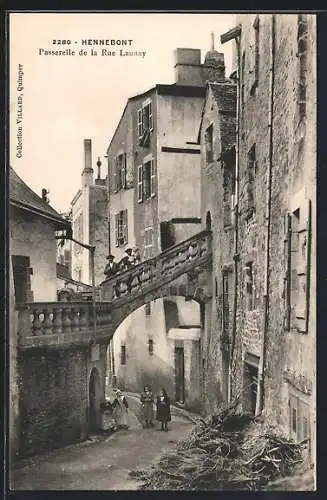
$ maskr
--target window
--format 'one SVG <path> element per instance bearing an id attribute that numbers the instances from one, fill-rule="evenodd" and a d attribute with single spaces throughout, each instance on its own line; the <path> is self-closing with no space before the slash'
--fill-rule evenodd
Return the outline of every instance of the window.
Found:
<path id="1" fill-rule="evenodd" d="M 123 344 L 121 346 L 121 365 L 126 365 L 126 346 L 127 345 Z"/>
<path id="2" fill-rule="evenodd" d="M 248 153 L 247 166 L 247 202 L 246 219 L 251 218 L 255 211 L 255 179 L 257 167 L 256 156 L 256 147 L 254 144 Z"/>
<path id="3" fill-rule="evenodd" d="M 304 333 L 308 331 L 309 297 L 310 252 L 311 224 L 311 205 L 310 201 L 306 200 L 297 209 L 286 215 L 285 222 L 285 270 L 284 293 L 285 317 L 284 325 L 286 330 L 292 328 Z"/>
<path id="4" fill-rule="evenodd" d="M 300 442 L 310 437 L 310 422 L 309 405 L 304 401 L 300 398 L 294 395 L 295 394 L 290 394 L 288 403 L 289 407 L 289 432 L 290 438 L 296 442 Z"/>
<path id="5" fill-rule="evenodd" d="M 148 351 L 150 355 L 153 355 L 154 350 L 154 346 L 153 339 L 149 338 L 148 341 Z"/>
<path id="6" fill-rule="evenodd" d="M 156 175 L 155 170 L 154 159 L 152 158 L 143 163 L 143 165 L 138 165 L 138 201 L 140 202 L 155 196 L 155 189 Z"/>
<path id="7" fill-rule="evenodd" d="M 233 197 L 235 193 L 235 180 L 234 165 L 229 167 L 227 163 L 223 163 L 223 211 L 223 221 L 224 227 L 228 227 L 232 225 L 232 213 L 233 207 Z"/>
<path id="8" fill-rule="evenodd" d="M 150 102 L 145 106 L 143 108 L 143 112 L 142 116 L 143 124 L 143 132 L 144 130 L 148 130 L 152 131 L 153 129 L 153 119 L 152 106 L 152 102 Z"/>
<path id="9" fill-rule="evenodd" d="M 126 153 L 121 153 L 123 154 L 118 155 L 115 161 L 114 180 L 114 191 L 116 192 L 122 189 L 126 189 Z"/>
<path id="10" fill-rule="evenodd" d="M 253 266 L 253 262 L 248 262 L 245 267 L 245 280 L 246 294 L 247 310 L 251 312 L 254 308 L 254 277 Z"/>
<path id="11" fill-rule="evenodd" d="M 144 258 L 147 259 L 151 258 L 152 257 L 153 245 L 153 229 L 151 228 L 147 228 L 145 229 L 144 240 Z"/>
<path id="12" fill-rule="evenodd" d="M 137 113 L 138 113 L 138 137 L 141 138 L 143 134 L 143 126 L 142 113 L 142 109 L 143 108 L 139 109 Z"/>
<path id="13" fill-rule="evenodd" d="M 206 159 L 206 163 L 209 164 L 213 162 L 213 125 L 211 125 L 206 129 L 205 134 L 205 145 Z"/>
<path id="14" fill-rule="evenodd" d="M 145 314 L 146 316 L 150 316 L 151 314 L 151 304 L 150 302 L 146 304 L 145 305 Z"/>
<path id="15" fill-rule="evenodd" d="M 260 61 L 259 42 L 259 16 L 257 15 L 254 21 L 253 26 L 253 41 L 250 45 L 251 49 L 250 66 L 250 78 L 251 84 L 250 91 L 251 95 L 254 95 L 258 85 L 259 77 L 259 65 Z"/>
<path id="16" fill-rule="evenodd" d="M 138 165 L 138 202 L 141 202 L 143 199 L 143 165 Z"/>
<path id="17" fill-rule="evenodd" d="M 116 242 L 116 246 L 122 246 L 127 244 L 128 242 L 128 224 L 127 209 L 119 212 L 120 213 L 115 214 L 115 220 Z"/>
<path id="18" fill-rule="evenodd" d="M 307 15 L 299 14 L 298 17 L 297 46 L 298 47 L 297 54 L 298 59 L 299 57 L 299 71 L 298 94 L 299 116 L 301 120 L 305 116 L 306 112 L 306 84 L 307 62 L 307 48 L 308 30 Z"/>
<path id="19" fill-rule="evenodd" d="M 138 121 L 138 135 L 140 142 L 138 143 L 142 146 L 148 146 L 149 144 L 150 133 L 152 132 L 153 128 L 153 119 L 152 102 L 150 101 L 144 104 L 143 104 L 142 108 L 138 109 L 137 113 Z"/>

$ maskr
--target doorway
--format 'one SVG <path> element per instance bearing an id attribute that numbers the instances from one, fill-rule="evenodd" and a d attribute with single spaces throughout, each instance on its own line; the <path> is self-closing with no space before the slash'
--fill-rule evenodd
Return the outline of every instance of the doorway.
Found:
<path id="1" fill-rule="evenodd" d="M 90 375 L 89 384 L 89 428 L 91 432 L 99 430 L 101 426 L 100 399 L 101 401 L 100 392 L 100 378 L 98 370 L 95 368 L 93 368 Z"/>
<path id="2" fill-rule="evenodd" d="M 245 411 L 255 417 L 256 407 L 257 394 L 258 382 L 258 364 L 251 363 L 245 362 L 244 365 L 244 403 L 243 401 Z M 258 360 L 259 363 L 259 357 Z"/>
<path id="3" fill-rule="evenodd" d="M 183 403 L 185 402 L 185 384 L 184 361 L 184 347 L 175 347 L 175 398 L 176 402 Z"/>

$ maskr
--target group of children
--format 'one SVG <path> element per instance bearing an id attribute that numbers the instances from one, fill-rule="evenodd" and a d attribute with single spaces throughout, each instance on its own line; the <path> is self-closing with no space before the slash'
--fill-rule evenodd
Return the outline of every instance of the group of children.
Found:
<path id="1" fill-rule="evenodd" d="M 111 404 L 115 421 L 116 429 L 126 429 L 129 427 L 128 420 L 128 403 L 124 394 L 118 389 L 116 389 L 114 398 Z M 159 430 L 168 432 L 168 424 L 171 420 L 170 403 L 170 399 L 166 393 L 165 389 L 161 389 L 156 399 L 156 420 L 161 423 L 161 427 Z M 142 407 L 142 414 L 141 416 L 144 428 L 153 427 L 154 414 L 153 407 L 155 399 L 150 386 L 146 385 L 141 395 L 140 400 Z"/>
<path id="2" fill-rule="evenodd" d="M 156 420 L 161 423 L 161 428 L 158 430 L 164 431 L 168 431 L 168 422 L 171 421 L 170 400 L 165 390 L 166 389 L 161 389 L 156 399 Z M 150 386 L 146 385 L 140 399 L 142 406 L 142 419 L 144 423 L 144 427 L 152 427 L 153 423 L 154 415 L 153 410 L 154 396 Z"/>
<path id="3" fill-rule="evenodd" d="M 107 255 L 107 260 L 109 261 L 105 267 L 104 272 L 105 276 L 108 278 L 118 273 L 126 270 L 135 265 L 139 264 L 141 261 L 140 253 L 138 248 L 127 248 L 124 254 L 119 263 L 115 263 L 115 257 L 111 254 Z"/>

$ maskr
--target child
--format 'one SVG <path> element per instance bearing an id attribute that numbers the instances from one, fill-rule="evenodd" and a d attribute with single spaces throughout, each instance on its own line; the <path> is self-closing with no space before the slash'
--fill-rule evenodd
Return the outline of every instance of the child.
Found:
<path id="1" fill-rule="evenodd" d="M 119 429 L 119 428 L 124 429 L 128 429 L 129 426 L 128 421 L 128 404 L 126 398 L 121 391 L 117 389 L 115 392 L 115 397 L 112 403 L 113 412 L 115 420 L 116 428 Z"/>
<path id="2" fill-rule="evenodd" d="M 165 390 L 166 389 L 162 389 L 159 394 L 156 405 L 157 409 L 157 417 L 156 417 L 159 422 L 161 422 L 161 431 L 168 431 L 167 423 L 171 421 L 170 402 L 170 400 Z"/>
<path id="3" fill-rule="evenodd" d="M 143 414 L 143 419 L 145 422 L 145 426 L 146 428 L 150 426 L 151 428 L 153 425 L 152 421 L 153 419 L 153 405 L 154 399 L 152 391 L 150 386 L 146 385 L 144 388 L 144 392 L 141 395 L 141 399 Z"/>

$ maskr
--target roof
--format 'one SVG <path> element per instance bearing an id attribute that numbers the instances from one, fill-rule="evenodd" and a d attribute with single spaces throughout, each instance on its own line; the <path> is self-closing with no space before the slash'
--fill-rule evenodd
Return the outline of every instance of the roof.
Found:
<path id="1" fill-rule="evenodd" d="M 116 128 L 113 134 L 110 142 L 106 152 L 108 152 L 125 114 L 128 106 L 132 101 L 145 97 L 152 93 L 156 93 L 159 95 L 167 95 L 183 97 L 205 97 L 205 86 L 180 85 L 175 83 L 173 84 L 157 84 L 144 92 L 133 96 L 128 99 Z"/>
<path id="2" fill-rule="evenodd" d="M 198 144 L 200 141 L 200 136 L 204 114 L 209 93 L 211 92 L 217 104 L 222 134 L 221 133 L 222 147 L 222 152 L 230 148 L 235 144 L 236 138 L 236 129 L 235 124 L 236 116 L 237 94 L 237 85 L 229 80 L 224 81 L 226 82 L 214 83 L 208 82 L 206 89 L 206 97 L 203 106 L 198 136 Z"/>
<path id="3" fill-rule="evenodd" d="M 69 224 L 61 215 L 39 196 L 19 177 L 12 167 L 10 167 L 9 182 L 9 188 L 10 204 L 19 208 L 36 214 L 42 217 L 44 217 L 55 222 L 58 226 L 67 227 Z"/>

